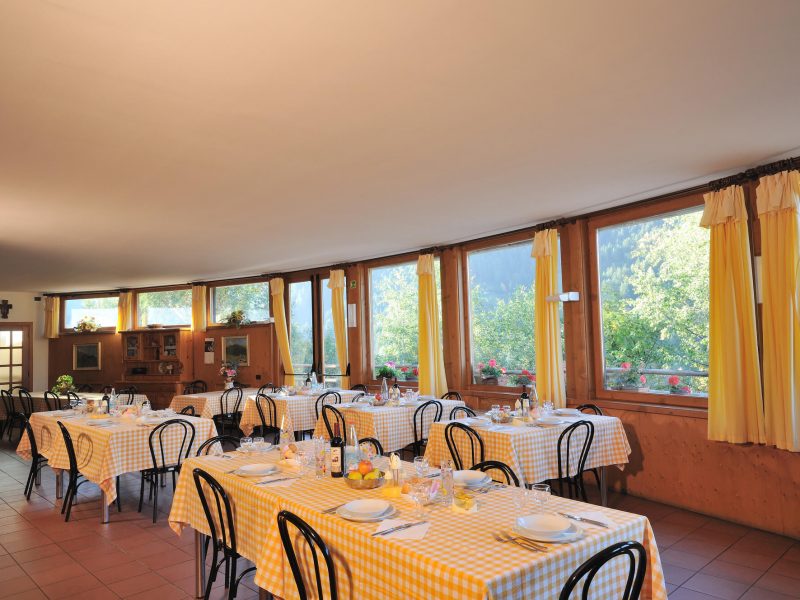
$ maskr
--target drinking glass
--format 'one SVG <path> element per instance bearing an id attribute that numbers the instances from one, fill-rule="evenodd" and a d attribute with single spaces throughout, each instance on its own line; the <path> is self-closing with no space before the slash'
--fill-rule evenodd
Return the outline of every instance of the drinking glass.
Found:
<path id="1" fill-rule="evenodd" d="M 531 494 L 534 502 L 537 506 L 539 513 L 544 512 L 551 494 L 550 486 L 546 484 L 534 484 L 531 489 Z"/>
<path id="2" fill-rule="evenodd" d="M 516 509 L 518 513 L 524 512 L 526 506 L 529 498 L 528 491 L 523 485 L 518 487 L 511 487 L 510 489 L 512 496 L 512 500 Z"/>
<path id="3" fill-rule="evenodd" d="M 253 445 L 253 449 L 259 451 L 263 451 L 264 449 L 265 441 L 263 437 L 253 437 L 252 440 Z"/>
<path id="4" fill-rule="evenodd" d="M 72 410 L 75 410 L 79 403 L 78 399 L 74 397 L 70 397 L 69 400 L 69 404 Z"/>
<path id="5" fill-rule="evenodd" d="M 429 466 L 428 459 L 423 456 L 419 456 L 414 458 L 413 463 L 418 477 L 423 477 L 427 474 Z"/>
<path id="6" fill-rule="evenodd" d="M 253 438 L 249 437 L 243 437 L 240 441 L 240 447 L 242 451 L 248 452 L 253 449 Z"/>
<path id="7" fill-rule="evenodd" d="M 441 476 L 440 476 L 443 493 L 442 494 L 442 502 L 448 507 L 452 502 L 454 489 L 453 470 L 452 460 L 446 459 L 440 465 Z"/>
<path id="8" fill-rule="evenodd" d="M 318 480 L 322 478 L 328 473 L 327 464 L 327 457 L 329 445 L 329 442 L 322 437 L 314 438 L 315 475 Z"/>
<path id="9" fill-rule="evenodd" d="M 305 476 L 308 472 L 308 468 L 310 464 L 311 457 L 309 452 L 308 452 L 303 448 L 298 448 L 295 457 L 301 467 L 300 472 L 301 477 Z"/>
<path id="10" fill-rule="evenodd" d="M 421 481 L 416 481 L 411 484 L 410 494 L 415 503 L 415 509 L 414 518 L 419 519 L 424 518 L 426 513 L 425 508 L 425 503 L 429 498 L 430 481 L 423 480 Z"/>

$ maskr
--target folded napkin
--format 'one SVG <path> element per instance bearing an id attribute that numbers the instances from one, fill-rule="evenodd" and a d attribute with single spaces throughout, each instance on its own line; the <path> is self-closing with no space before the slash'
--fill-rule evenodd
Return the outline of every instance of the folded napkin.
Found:
<path id="1" fill-rule="evenodd" d="M 283 487 L 287 487 L 291 486 L 294 482 L 296 478 L 284 479 L 289 476 L 284 473 L 279 473 L 260 479 L 257 484 L 265 484 L 260 487 L 272 488 Z M 282 479 L 282 481 L 276 481 L 274 484 L 269 482 Z"/>
<path id="2" fill-rule="evenodd" d="M 568 514 L 579 517 L 593 520 L 604 524 L 609 527 L 612 525 L 612 521 L 603 513 L 598 511 L 563 511 Z M 593 526 L 592 524 L 583 522 L 580 525 Z"/>
<path id="3" fill-rule="evenodd" d="M 420 524 L 385 535 L 377 536 L 386 539 L 395 539 L 420 540 L 424 538 L 431 524 L 429 523 Z M 386 519 L 380 523 L 375 532 L 379 532 L 412 522 L 400 519 Z"/>

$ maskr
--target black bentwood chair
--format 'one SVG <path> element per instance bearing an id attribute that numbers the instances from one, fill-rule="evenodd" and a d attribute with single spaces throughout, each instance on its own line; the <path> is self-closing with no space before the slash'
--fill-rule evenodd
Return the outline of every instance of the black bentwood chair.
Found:
<path id="1" fill-rule="evenodd" d="M 334 563 L 329 550 L 326 544 L 314 529 L 298 516 L 286 510 L 281 510 L 277 517 L 279 533 L 297 586 L 300 600 L 307 600 L 309 596 L 303 576 L 304 571 L 308 571 L 305 564 L 301 567 L 296 550 L 292 542 L 293 537 L 289 530 L 289 524 L 293 525 L 304 539 L 313 558 L 314 573 L 316 588 L 316 593 L 312 597 L 322 600 L 324 596 L 324 589 L 318 553 L 322 555 L 328 574 L 329 600 L 338 600 L 338 594 Z"/>
<path id="2" fill-rule="evenodd" d="M 184 407 L 184 408 L 180 410 L 179 414 L 181 414 L 189 416 L 196 416 L 196 414 L 195 409 L 193 405 L 188 405 Z"/>
<path id="3" fill-rule="evenodd" d="M 225 586 L 228 590 L 228 600 L 236 599 L 239 584 L 244 576 L 255 569 L 255 566 L 245 570 L 237 577 L 237 564 L 240 557 L 238 552 L 233 513 L 230 501 L 224 488 L 213 476 L 199 468 L 195 468 L 192 473 L 195 484 L 207 522 L 210 533 L 208 539 L 211 543 L 212 551 L 211 567 L 205 587 L 204 600 L 208 600 L 220 568 L 224 563 L 225 567 Z"/>
<path id="4" fill-rule="evenodd" d="M 223 435 L 219 435 L 208 439 L 199 446 L 196 453 L 196 456 L 207 455 L 215 443 L 219 443 L 223 451 L 226 451 L 226 445 L 230 450 L 234 450 L 238 448 L 240 444 L 240 439 L 232 436 Z"/>
<path id="5" fill-rule="evenodd" d="M 588 414 L 593 414 L 601 416 L 603 415 L 601 408 L 594 404 L 583 404 L 576 407 L 578 411 Z"/>
<path id="6" fill-rule="evenodd" d="M 457 406 L 452 409 L 449 415 L 449 420 L 454 420 L 460 418 L 460 416 L 463 412 L 463 417 L 476 417 L 475 411 L 468 407 L 464 406 Z"/>
<path id="7" fill-rule="evenodd" d="M 484 462 L 485 458 L 485 453 L 483 441 L 476 431 L 472 428 L 464 424 L 457 422 L 451 422 L 445 426 L 445 439 L 453 461 L 456 470 L 462 470 L 466 468 L 470 468 L 475 465 Z M 466 463 L 461 457 L 458 446 L 459 446 L 456 436 L 461 439 L 465 439 L 469 443 L 470 453 L 470 462 Z"/>
<path id="8" fill-rule="evenodd" d="M 333 391 L 329 391 L 320 395 L 317 399 L 315 403 L 315 415 L 316 419 L 319 419 L 322 408 L 324 405 L 333 404 L 341 404 L 342 400 L 341 395 L 337 392 Z"/>
<path id="9" fill-rule="evenodd" d="M 149 446 L 153 467 L 141 471 L 140 499 L 139 498 L 138 512 L 142 511 L 145 481 L 149 481 L 149 496 L 153 501 L 153 523 L 157 523 L 158 499 L 158 492 L 161 476 L 172 473 L 173 493 L 176 487 L 176 473 L 180 472 L 183 460 L 188 456 L 195 439 L 195 429 L 192 423 L 183 419 L 171 419 L 158 425 L 149 433 Z M 180 440 L 180 445 L 175 444 Z"/>
<path id="10" fill-rule="evenodd" d="M 4 407 L 6 416 L 4 426 L 4 430 L 8 435 L 8 439 L 11 440 L 14 427 L 20 429 L 20 439 L 21 437 L 24 426 L 17 416 L 17 414 L 23 414 L 22 412 L 17 410 L 14 397 L 8 390 L 0 390 L 0 394 Z"/>
<path id="11" fill-rule="evenodd" d="M 259 416 L 260 424 L 254 428 L 253 435 L 259 435 L 262 437 L 272 436 L 274 445 L 279 443 L 280 429 L 277 418 L 277 408 L 274 400 L 269 396 L 263 393 L 257 393 L 255 400 L 256 407 Z"/>
<path id="12" fill-rule="evenodd" d="M 213 419 L 217 427 L 218 432 L 223 435 L 230 433 L 228 432 L 238 433 L 241 414 L 241 405 L 243 393 L 241 388 L 234 387 L 225 390 L 221 395 L 220 400 L 221 414 L 214 415 Z"/>
<path id="13" fill-rule="evenodd" d="M 521 486 L 517 476 L 511 468 L 507 464 L 500 461 L 492 460 L 486 460 L 473 465 L 471 470 L 487 473 L 491 471 L 499 471 L 503 474 L 506 485 L 512 485 L 516 487 Z M 493 477 L 493 481 L 499 481 Z"/>
<path id="14" fill-rule="evenodd" d="M 54 393 L 50 391 L 44 391 L 44 400 L 48 411 L 62 410 L 61 400 L 59 395 Z"/>
<path id="15" fill-rule="evenodd" d="M 368 391 L 368 390 L 367 386 L 363 384 L 353 384 L 350 389 L 353 391 L 361 391 L 365 393 L 365 395 Z"/>
<path id="16" fill-rule="evenodd" d="M 583 473 L 594 435 L 594 425 L 589 421 L 583 420 L 574 423 L 564 429 L 561 433 L 557 443 L 558 481 L 559 496 L 564 496 L 563 484 L 566 483 L 568 496 L 571 499 L 583 499 L 584 503 L 588 501 L 583 481 Z M 578 449 L 577 460 L 573 460 L 573 449 Z"/>
<path id="17" fill-rule="evenodd" d="M 568 579 L 559 596 L 559 600 L 569 600 L 583 578 L 586 578 L 580 598 L 584 600 L 588 598 L 591 585 L 598 571 L 607 563 L 615 558 L 624 556 L 628 558 L 629 568 L 624 590 L 620 600 L 639 600 L 647 565 L 645 548 L 640 543 L 633 541 L 627 541 L 614 544 L 596 554 L 580 566 Z"/>
<path id="18" fill-rule="evenodd" d="M 459 392 L 455 391 L 449 391 L 444 394 L 441 397 L 442 400 L 455 400 L 462 401 L 462 398 Z"/>
<path id="19" fill-rule="evenodd" d="M 30 443 L 31 461 L 31 468 L 29 472 L 24 491 L 27 500 L 30 500 L 30 498 L 34 484 L 38 485 L 39 474 L 42 468 L 47 465 L 48 459 L 38 452 L 38 446 L 31 426 L 28 418 L 23 413 L 16 413 L 16 418 L 23 424 Z"/>
<path id="20" fill-rule="evenodd" d="M 442 403 L 437 400 L 429 400 L 415 409 L 413 417 L 413 425 L 414 441 L 412 447 L 414 457 L 423 456 L 425 448 L 427 444 L 426 427 L 429 429 L 432 423 L 441 421 L 443 409 Z"/>

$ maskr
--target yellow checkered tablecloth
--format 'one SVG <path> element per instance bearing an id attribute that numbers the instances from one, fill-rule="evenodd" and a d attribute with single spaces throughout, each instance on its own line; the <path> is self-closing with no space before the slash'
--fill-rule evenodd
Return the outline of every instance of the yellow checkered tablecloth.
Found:
<path id="1" fill-rule="evenodd" d="M 555 599 L 572 571 L 594 554 L 617 541 L 637 540 L 648 550 L 648 564 L 642 599 L 663 600 L 667 598 L 659 555 L 651 526 L 646 517 L 556 497 L 552 497 L 548 509 L 573 513 L 585 510 L 599 511 L 612 523 L 608 529 L 587 525 L 584 538 L 569 544 L 552 544 L 548 553 L 532 553 L 513 544 L 496 542 L 491 533 L 512 527 L 516 510 L 508 488 L 477 495 L 479 510 L 472 514 L 456 513 L 437 504 L 428 514 L 431 527 L 423 540 L 402 540 L 370 537 L 376 523 L 354 523 L 320 511 L 346 501 L 366 497 L 381 497 L 382 490 L 354 491 L 339 479 L 306 477 L 293 481 L 290 487 L 256 486 L 253 481 L 229 473 L 240 464 L 277 461 L 277 451 L 258 455 L 238 455 L 231 460 L 214 457 L 190 459 L 185 465 L 174 498 L 169 521 L 176 533 L 187 525 L 203 533 L 209 532 L 192 477 L 187 476 L 195 466 L 207 471 L 221 483 L 232 502 L 239 553 L 256 564 L 255 583 L 285 600 L 299 597 L 282 547 L 276 523 L 277 513 L 284 508 L 300 516 L 316 530 L 329 547 L 334 558 L 340 598 L 353 600 L 376 599 L 386 600 L 447 598 L 470 599 Z M 620 597 L 618 588 L 622 574 L 622 561 L 614 561 L 601 571 L 593 584 L 592 598 Z M 412 503 L 404 498 L 393 500 L 401 519 L 411 519 Z M 407 474 L 414 470 L 409 463 L 403 463 Z M 300 443 L 310 450 L 310 442 Z"/>
<path id="2" fill-rule="evenodd" d="M 371 407 L 365 406 L 341 408 L 335 405 L 343 413 L 348 429 L 352 423 L 356 425 L 356 431 L 359 438 L 372 437 L 379 440 L 385 452 L 397 451 L 413 443 L 414 439 L 413 419 L 416 406 L 399 406 L 391 407 L 387 406 Z M 455 400 L 439 400 L 443 406 L 443 418 L 447 417 L 453 408 L 464 405 L 463 401 Z M 329 437 L 321 414 L 314 431 L 314 436 Z M 426 414 L 426 419 L 423 424 L 423 438 L 429 434 L 431 423 L 427 417 L 430 413 L 430 409 Z"/>
<path id="3" fill-rule="evenodd" d="M 71 435 L 77 458 L 80 472 L 89 480 L 95 483 L 105 492 L 107 501 L 111 504 L 116 498 L 116 476 L 153 467 L 149 446 L 149 436 L 154 427 L 139 425 L 133 420 L 114 418 L 110 427 L 91 426 L 86 416 L 74 417 L 53 411 L 32 414 L 30 421 L 39 453 L 47 457 L 51 468 L 69 470 L 69 461 L 62 435 L 57 423 L 60 419 Z M 180 416 L 195 427 L 195 439 L 189 455 L 193 457 L 197 447 L 209 438 L 216 435 L 214 423 L 207 419 Z M 168 459 L 178 453 L 182 439 L 182 433 L 168 430 L 165 440 L 165 455 Z M 16 453 L 26 459 L 31 460 L 30 443 L 27 434 L 22 436 Z"/>
<path id="4" fill-rule="evenodd" d="M 213 419 L 213 417 L 222 413 L 221 398 L 225 390 L 212 391 L 195 394 L 184 394 L 174 396 L 169 406 L 169 408 L 178 413 L 187 406 L 193 406 L 195 410 L 195 415 L 209 419 Z M 245 400 L 249 395 L 254 395 L 258 392 L 258 388 L 243 388 L 242 402 L 240 406 L 244 406 Z M 231 398 L 231 409 L 235 399 Z"/>
<path id="5" fill-rule="evenodd" d="M 52 409 L 48 407 L 44 396 L 44 392 L 31 392 L 31 397 L 33 404 L 33 412 L 43 412 Z M 99 393 L 81 393 L 77 395 L 82 399 L 92 399 L 98 402 L 102 400 L 103 394 Z M 4 403 L 0 402 L 0 420 L 6 419 L 6 413 Z M 17 411 L 21 410 L 21 403 L 16 393 L 14 396 L 14 404 Z M 145 394 L 137 394 L 133 397 L 135 401 L 143 401 L 148 399 Z M 61 396 L 62 405 L 68 408 L 68 401 L 66 396 Z"/>
<path id="6" fill-rule="evenodd" d="M 277 427 L 286 418 L 285 427 L 291 431 L 309 431 L 314 429 L 316 421 L 315 407 L 319 394 L 311 395 L 301 395 L 281 396 L 269 395 L 275 402 L 277 415 Z M 255 402 L 255 394 L 247 398 L 241 417 L 240 428 L 245 435 L 250 435 L 255 427 L 260 425 L 260 419 Z M 349 390 L 343 390 L 339 392 L 344 402 L 361 392 Z M 265 409 L 265 418 L 267 418 L 267 413 Z"/>
<path id="7" fill-rule="evenodd" d="M 560 434 L 569 423 L 563 425 L 543 427 L 505 426 L 494 428 L 475 428 L 485 445 L 485 459 L 502 461 L 511 467 L 518 475 L 522 474 L 526 483 L 535 483 L 558 477 L 557 443 Z M 631 449 L 621 421 L 617 417 L 588 415 L 577 418 L 564 418 L 565 421 L 590 420 L 595 428 L 593 441 L 586 463 L 586 469 L 617 464 L 621 468 L 627 463 Z M 448 422 L 440 422 L 432 425 L 425 454 L 430 464 L 438 466 L 445 459 L 451 458 L 445 439 L 444 430 Z M 577 463 L 584 430 L 577 430 L 570 449 L 570 469 Z M 469 444 L 464 433 L 454 436 L 462 457 L 470 457 Z"/>

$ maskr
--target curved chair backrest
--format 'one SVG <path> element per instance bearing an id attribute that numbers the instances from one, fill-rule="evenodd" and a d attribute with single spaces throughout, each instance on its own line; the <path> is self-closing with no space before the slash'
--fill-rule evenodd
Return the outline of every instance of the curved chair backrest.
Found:
<path id="1" fill-rule="evenodd" d="M 76 402 L 80 402 L 80 398 L 79 397 L 75 392 L 69 391 L 68 391 L 66 395 L 67 395 L 67 403 L 72 400 L 75 400 Z"/>
<path id="2" fill-rule="evenodd" d="M 263 434 L 269 430 L 278 430 L 277 409 L 275 402 L 270 396 L 259 392 L 256 396 L 255 401 L 260 420 Z"/>
<path id="3" fill-rule="evenodd" d="M 457 406 L 452 409 L 449 415 L 449 419 L 452 420 L 459 418 L 462 412 L 464 417 L 475 417 L 476 415 L 475 411 L 468 407 L 464 406 Z"/>
<path id="4" fill-rule="evenodd" d="M 290 523 L 298 530 L 308 545 L 313 558 L 315 581 L 317 593 L 312 597 L 323 599 L 324 590 L 318 553 L 323 557 L 328 572 L 329 600 L 338 600 L 338 592 L 337 588 L 334 563 L 326 544 L 315 530 L 298 516 L 286 510 L 281 510 L 278 515 L 277 520 L 282 543 L 291 567 L 292 572 L 297 586 L 300 599 L 305 600 L 309 597 L 303 577 L 303 570 L 299 563 L 288 527 Z"/>
<path id="5" fill-rule="evenodd" d="M 33 400 L 31 394 L 24 388 L 18 388 L 18 396 L 21 410 L 19 411 L 29 417 L 34 411 Z"/>
<path id="6" fill-rule="evenodd" d="M 189 385 L 195 391 L 192 393 L 203 393 L 208 391 L 208 387 L 207 383 L 203 380 L 198 379 L 191 382 Z"/>
<path id="7" fill-rule="evenodd" d="M 473 465 L 484 462 L 485 456 L 484 444 L 481 438 L 474 429 L 464 424 L 457 422 L 451 422 L 445 426 L 445 439 L 456 469 L 461 470 L 472 467 Z M 466 463 L 462 458 L 459 451 L 459 445 L 456 437 L 464 439 L 469 443 L 470 455 L 470 462 Z"/>
<path id="8" fill-rule="evenodd" d="M 56 421 L 61 431 L 68 457 L 71 473 L 78 473 L 78 469 L 77 458 L 73 442 L 70 433 L 61 421 Z"/>
<path id="9" fill-rule="evenodd" d="M 196 412 L 194 406 L 192 405 L 187 405 L 178 412 L 181 414 L 191 416 L 196 416 Z"/>
<path id="10" fill-rule="evenodd" d="M 218 442 L 221 446 L 224 453 L 226 445 L 228 445 L 232 451 L 239 447 L 240 440 L 238 438 L 228 435 L 220 435 L 209 438 L 200 445 L 197 450 L 196 455 L 197 456 L 207 455 L 212 446 Z"/>
<path id="11" fill-rule="evenodd" d="M 230 417 L 234 414 L 240 412 L 240 407 L 243 394 L 241 387 L 233 387 L 223 391 L 220 398 L 221 413 Z"/>
<path id="12" fill-rule="evenodd" d="M 518 487 L 520 486 L 519 479 L 512 469 L 504 462 L 493 460 L 486 460 L 473 465 L 470 470 L 480 471 L 485 473 L 496 470 L 501 472 L 504 476 L 506 484 Z M 498 481 L 494 477 L 493 480 Z"/>
<path id="13" fill-rule="evenodd" d="M 560 479 L 582 473 L 592 444 L 594 433 L 594 425 L 589 420 L 582 420 L 571 424 L 562 431 L 558 439 L 557 449 L 558 469 L 558 475 Z M 577 460 L 572 457 L 574 447 L 579 449 Z M 585 433 L 581 436 L 578 432 L 585 429 Z"/>
<path id="14" fill-rule="evenodd" d="M 37 443 L 31 426 L 28 417 L 22 413 L 17 412 L 12 415 L 17 420 L 22 423 L 27 434 L 29 441 L 32 458 L 35 462 L 37 456 L 39 455 Z"/>
<path id="15" fill-rule="evenodd" d="M 606 563 L 620 556 L 627 556 L 629 563 L 628 574 L 623 594 L 619 600 L 638 600 L 642 587 L 647 565 L 646 554 L 644 547 L 636 541 L 617 542 L 597 553 L 575 570 L 568 579 L 559 596 L 559 600 L 570 600 L 571 595 L 584 577 L 586 578 L 581 595 L 582 600 L 586 600 L 589 596 L 590 588 L 596 574 Z"/>
<path id="16" fill-rule="evenodd" d="M 374 452 L 374 456 L 381 456 L 385 453 L 381 443 L 378 439 L 371 437 L 366 437 L 359 440 L 359 447 L 366 446 L 371 446 Z"/>
<path id="17" fill-rule="evenodd" d="M 428 429 L 431 423 L 440 421 L 442 416 L 443 408 L 442 404 L 437 400 L 430 400 L 425 402 L 415 409 L 413 417 L 414 445 L 418 446 L 427 439 L 426 432 L 426 424 Z"/>
<path id="18" fill-rule="evenodd" d="M 236 537 L 232 510 L 230 501 L 224 488 L 212 475 L 199 468 L 194 468 L 192 474 L 214 545 L 221 544 L 236 552 Z"/>
<path id="19" fill-rule="evenodd" d="M 340 436 L 344 439 L 346 436 L 346 423 L 343 414 L 336 408 L 332 405 L 328 404 L 323 404 L 322 409 L 322 415 L 323 421 L 330 439 L 333 437 L 333 423 L 338 422 L 340 430 Z"/>
<path id="20" fill-rule="evenodd" d="M 117 393 L 119 401 L 124 404 L 128 405 L 133 403 L 135 394 L 138 392 L 137 388 L 134 386 L 130 386 L 125 388 L 120 389 Z"/>
<path id="21" fill-rule="evenodd" d="M 364 392 L 359 392 L 350 398 L 349 402 L 357 402 L 363 397 L 366 395 Z"/>
<path id="22" fill-rule="evenodd" d="M 6 417 L 8 420 L 16 411 L 13 397 L 11 393 L 4 389 L 0 389 L 0 397 L 2 400 L 5 411 Z"/>
<path id="23" fill-rule="evenodd" d="M 192 423 L 183 419 L 171 419 L 158 425 L 150 432 L 149 439 L 150 452 L 154 469 L 176 466 L 180 465 L 183 459 L 188 458 L 195 436 L 195 429 Z M 174 441 L 169 441 L 169 436 L 177 436 L 181 443 L 175 454 L 174 449 Z M 154 443 L 157 439 L 158 445 L 158 454 Z M 168 453 L 167 446 L 172 451 Z"/>
<path id="24" fill-rule="evenodd" d="M 593 414 L 602 416 L 603 414 L 601 408 L 594 404 L 583 404 L 576 407 L 581 412 L 589 414 L 593 413 Z"/>
<path id="25" fill-rule="evenodd" d="M 449 391 L 444 394 L 441 397 L 442 400 L 455 400 L 462 401 L 462 398 L 459 392 L 455 391 Z"/>
<path id="26" fill-rule="evenodd" d="M 272 383 L 266 383 L 258 388 L 257 395 L 262 394 L 266 395 L 268 393 L 275 393 L 278 388 Z"/>
<path id="27" fill-rule="evenodd" d="M 329 391 L 320 395 L 317 399 L 315 403 L 315 415 L 318 420 L 322 406 L 328 404 L 340 404 L 342 400 L 341 395 L 337 392 L 333 391 Z"/>
<path id="28" fill-rule="evenodd" d="M 50 391 L 44 391 L 44 400 L 48 411 L 61 410 L 61 400 L 59 395 L 54 393 Z"/>
<path id="29" fill-rule="evenodd" d="M 368 390 L 368 389 L 366 385 L 362 384 L 354 384 L 356 385 L 352 385 L 350 389 L 354 391 L 361 391 L 367 394 Z"/>
<path id="30" fill-rule="evenodd" d="M 114 388 L 110 385 L 106 385 L 101 388 L 100 393 L 105 394 L 110 394 Z M 82 390 L 77 390 L 80 391 Z"/>

